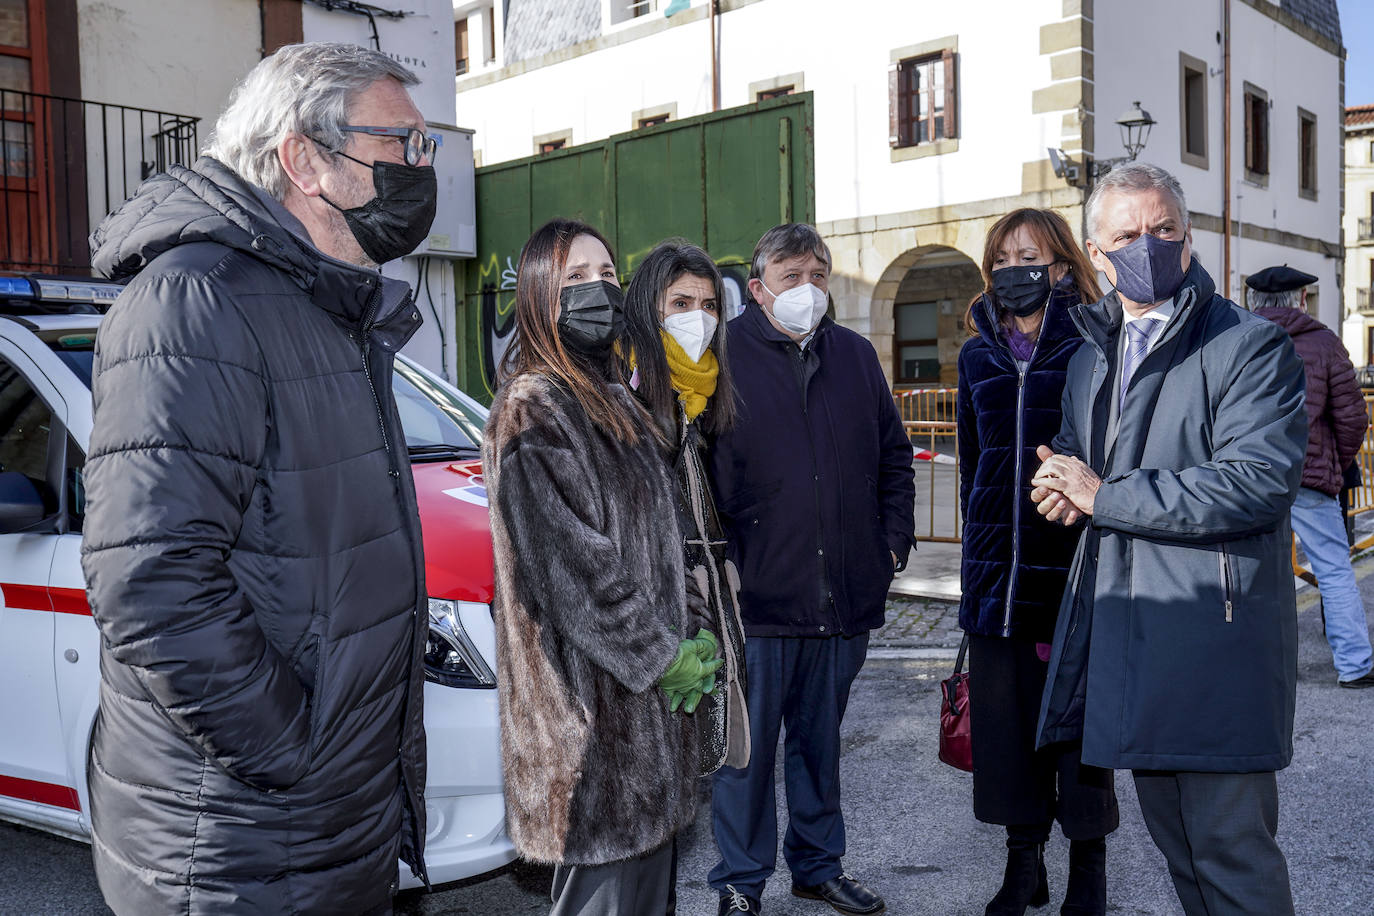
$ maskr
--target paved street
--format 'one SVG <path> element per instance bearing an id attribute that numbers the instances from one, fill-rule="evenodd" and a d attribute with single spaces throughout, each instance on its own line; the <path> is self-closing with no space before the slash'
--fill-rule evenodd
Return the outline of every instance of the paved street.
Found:
<path id="1" fill-rule="evenodd" d="M 845 726 L 845 807 L 850 828 L 847 867 L 888 897 L 889 913 L 916 916 L 976 916 L 998 885 L 1003 851 L 1001 830 L 977 823 L 970 812 L 970 777 L 936 761 L 937 684 L 949 668 L 959 632 L 948 602 L 894 597 L 887 627 L 875 634 L 869 662 L 858 679 Z M 1305 588 L 1300 597 L 1300 661 L 1295 760 L 1279 777 L 1282 804 L 1280 840 L 1289 858 L 1300 915 L 1369 914 L 1374 896 L 1374 743 L 1368 739 L 1374 716 L 1374 691 L 1349 691 L 1336 688 L 1313 589 Z M 9 826 L 0 826 L 0 915 L 104 914 L 85 845 Z M 1109 842 L 1110 912 L 1135 916 L 1168 916 L 1179 913 L 1165 869 L 1142 824 L 1129 778 L 1118 774 L 1123 824 Z M 548 870 L 518 865 L 490 878 L 445 887 L 433 895 L 405 895 L 397 905 L 401 916 L 448 916 L 452 914 L 540 914 L 547 911 Z M 703 879 L 715 858 L 705 816 L 681 841 L 682 916 L 711 916 L 716 900 Z M 764 895 L 765 912 L 773 916 L 824 916 L 828 908 L 789 896 L 785 870 Z M 1056 835 L 1048 851 L 1053 906 L 1039 913 L 1055 913 L 1063 889 L 1068 845 Z M 1367 605 L 1374 608 L 1374 558 L 1357 564 Z"/>

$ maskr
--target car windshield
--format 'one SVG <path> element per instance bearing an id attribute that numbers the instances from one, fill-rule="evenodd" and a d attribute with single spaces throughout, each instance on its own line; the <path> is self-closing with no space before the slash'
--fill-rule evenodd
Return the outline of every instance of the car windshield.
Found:
<path id="1" fill-rule="evenodd" d="M 479 408 L 465 402 L 450 386 L 417 367 L 398 359 L 395 364 L 394 383 L 395 397 L 411 459 L 415 461 L 450 460 L 460 457 L 477 457 L 480 453 L 485 417 Z"/>
<path id="2" fill-rule="evenodd" d="M 468 403 L 448 385 L 417 367 L 398 359 L 395 364 L 394 393 L 411 461 L 438 461 L 479 456 L 485 419 L 480 408 Z M 92 378 L 94 331 L 43 332 L 42 339 L 89 389 Z"/>
<path id="3" fill-rule="evenodd" d="M 91 385 L 92 377 L 93 349 L 95 336 L 94 331 L 61 331 L 43 333 L 41 337 L 73 372 L 88 389 Z"/>

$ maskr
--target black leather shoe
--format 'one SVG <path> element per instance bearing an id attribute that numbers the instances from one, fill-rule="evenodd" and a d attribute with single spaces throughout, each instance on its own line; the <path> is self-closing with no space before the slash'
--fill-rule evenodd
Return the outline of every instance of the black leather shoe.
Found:
<path id="1" fill-rule="evenodd" d="M 815 886 L 804 886 L 793 883 L 792 894 L 800 898 L 821 900 L 827 903 L 838 912 L 855 916 L 869 916 L 885 912 L 885 903 L 882 898 L 846 873 Z"/>
<path id="2" fill-rule="evenodd" d="M 1345 681 L 1338 681 L 1340 687 L 1353 689 L 1374 688 L 1374 669 L 1372 671 L 1356 679 Z"/>
<path id="3" fill-rule="evenodd" d="M 739 892 L 731 885 L 726 885 L 728 893 L 721 896 L 718 911 L 718 916 L 730 916 L 730 914 L 761 914 L 761 905 L 759 900 Z"/>

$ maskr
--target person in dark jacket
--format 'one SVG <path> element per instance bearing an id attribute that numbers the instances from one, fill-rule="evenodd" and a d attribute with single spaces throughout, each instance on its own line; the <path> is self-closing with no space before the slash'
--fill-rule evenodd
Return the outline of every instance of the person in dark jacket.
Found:
<path id="1" fill-rule="evenodd" d="M 378 275 L 377 263 L 409 252 L 432 220 L 435 183 L 423 121 L 404 88 L 417 79 L 388 56 L 348 44 L 316 44 L 285 47 L 250 71 L 216 126 L 208 157 L 150 180 L 93 235 L 93 264 L 101 276 L 130 281 L 101 327 L 96 346 L 83 563 L 91 609 L 102 636 L 100 705 L 88 765 L 95 873 L 108 905 L 118 914 L 389 913 L 399 856 L 424 880 L 425 782 L 421 656 L 427 632 L 421 537 L 410 468 L 391 389 L 393 355 L 420 325 L 407 285 Z M 354 134 L 350 124 L 386 126 L 400 137 Z"/>
<path id="2" fill-rule="evenodd" d="M 502 757 L 509 834 L 522 856 L 555 866 L 551 916 L 658 916 L 667 908 L 674 869 L 673 837 L 695 817 L 701 723 L 709 714 L 695 700 L 719 687 L 714 673 L 721 665 L 711 621 L 688 605 L 674 487 L 652 419 L 624 385 L 625 364 L 614 348 L 623 330 L 623 301 L 609 246 L 599 232 L 578 221 L 555 219 L 534 232 L 521 252 L 516 284 L 516 340 L 502 361 L 502 380 L 488 419 L 483 448 L 492 524 Z"/>
<path id="3" fill-rule="evenodd" d="M 1079 531 L 1071 528 L 1046 528 L 1029 499 L 1031 475 L 1039 465 L 1034 449 L 1059 431 L 1065 370 L 1082 341 L 1067 313 L 1069 307 L 1101 298 L 1094 274 L 1064 218 L 1051 210 L 1018 209 L 997 220 L 988 235 L 982 263 L 986 291 L 971 303 L 966 321 L 977 333 L 959 351 L 958 448 L 963 534 L 960 623 L 968 635 L 971 683 L 976 694 L 976 726 L 972 730 L 974 812 L 978 820 L 1006 826 L 1008 855 L 1002 885 L 986 908 L 987 915 L 1016 914 L 1049 900 L 1042 850 L 1056 817 L 1070 842 L 1069 883 L 1061 913 L 1070 916 L 1106 913 L 1105 836 L 1117 827 L 1118 811 L 1110 771 L 1079 764 L 1077 741 L 1064 742 L 1036 751 L 1035 731 L 1055 621 Z"/>
<path id="4" fill-rule="evenodd" d="M 1374 688 L 1374 663 L 1366 613 L 1352 569 L 1344 519 L 1337 496 L 1344 484 L 1344 473 L 1362 446 L 1368 422 L 1367 409 L 1348 354 L 1336 333 L 1306 313 L 1306 286 L 1318 278 L 1285 266 L 1269 267 L 1248 277 L 1249 304 L 1256 314 L 1276 323 L 1288 333 L 1304 365 L 1308 441 L 1301 486 L 1292 509 L 1292 526 L 1310 561 L 1320 589 L 1327 641 L 1331 648 L 1339 686 L 1349 688 Z"/>
<path id="5" fill-rule="evenodd" d="M 749 730 L 745 698 L 744 636 L 738 605 L 738 572 L 726 554 L 726 543 L 712 496 L 703 456 L 706 438 L 732 429 L 737 410 L 726 348 L 726 322 L 720 319 L 725 297 L 720 272 L 706 251 L 682 239 L 670 239 L 655 247 L 639 264 L 626 293 L 626 334 L 635 369 L 631 384 L 670 445 L 666 453 L 678 480 L 678 521 L 683 533 L 687 599 L 711 624 L 708 629 L 719 636 L 723 664 L 720 688 L 700 700 L 707 712 L 700 720 L 706 728 L 701 737 L 701 774 L 709 775 L 724 765 L 743 768 L 749 761 Z"/>
<path id="6" fill-rule="evenodd" d="M 1187 916 L 1294 913 L 1287 868 L 1276 839 L 1278 800 L 1275 772 L 1291 761 L 1296 678 L 1296 601 L 1291 577 L 1289 511 L 1299 485 L 1306 440 L 1302 365 L 1284 331 L 1221 297 L 1192 253 L 1188 210 L 1178 181 L 1158 167 L 1133 162 L 1113 170 L 1098 183 L 1087 203 L 1088 255 L 1116 288 L 1099 302 L 1069 310 L 1085 341 L 1068 365 L 1061 430 L 1050 447 L 1041 445 L 1032 498 L 1047 519 L 1063 523 L 1086 519 L 1056 627 L 1037 740 L 1040 745 L 1082 738 L 1081 761 L 1103 768 L 1131 768 L 1146 825 L 1166 861 Z"/>
<path id="7" fill-rule="evenodd" d="M 721 860 L 710 872 L 709 883 L 720 894 L 719 913 L 758 912 L 762 889 L 773 870 L 777 853 L 774 766 L 780 728 L 786 728 L 785 782 L 789 823 L 783 846 L 796 896 L 823 900 L 842 913 L 871 914 L 884 910 L 883 899 L 850 876 L 841 865 L 846 843 L 839 791 L 839 729 L 853 680 L 865 660 L 869 631 L 883 624 L 887 590 L 894 572 L 904 566 L 914 535 L 913 453 L 874 350 L 864 338 L 826 317 L 831 260 L 828 247 L 812 226 L 788 223 L 766 232 L 754 250 L 748 287 L 752 301 L 730 325 L 729 363 L 738 396 L 739 415 L 734 428 L 715 437 L 710 472 L 732 559 L 741 574 L 740 602 L 744 624 L 751 758 L 747 768 L 722 767 L 714 776 L 713 825 Z"/>

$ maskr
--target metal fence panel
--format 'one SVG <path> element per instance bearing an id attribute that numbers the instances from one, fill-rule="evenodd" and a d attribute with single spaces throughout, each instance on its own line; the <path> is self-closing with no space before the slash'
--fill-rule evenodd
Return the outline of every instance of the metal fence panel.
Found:
<path id="1" fill-rule="evenodd" d="M 515 275 L 521 246 L 535 228 L 554 216 L 580 218 L 598 229 L 612 242 L 624 281 L 653 246 L 667 237 L 682 236 L 704 247 L 722 268 L 732 300 L 738 302 L 754 245 L 764 231 L 785 220 L 814 222 L 813 106 L 811 93 L 802 93 L 612 136 L 604 140 L 476 170 L 477 257 L 465 265 L 461 285 L 460 342 L 468 372 L 457 383 L 476 397 L 491 398 L 495 388 L 495 369 L 513 331 Z"/>
<path id="2" fill-rule="evenodd" d="M 30 92 L 0 89 L 0 224 L 5 230 L 0 242 L 0 269 L 82 273 L 89 271 L 88 234 L 104 216 L 124 201 L 145 178 L 174 164 L 191 164 L 199 153 L 198 118 L 173 113 Z"/>

